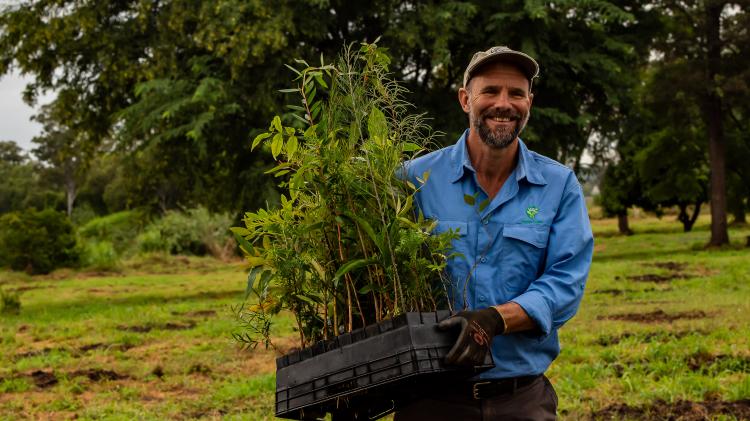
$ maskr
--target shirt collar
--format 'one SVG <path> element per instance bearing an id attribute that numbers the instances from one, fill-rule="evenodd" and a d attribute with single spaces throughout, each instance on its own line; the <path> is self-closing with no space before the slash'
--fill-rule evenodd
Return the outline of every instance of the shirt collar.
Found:
<path id="1" fill-rule="evenodd" d="M 519 137 L 519 158 L 516 170 L 516 180 L 519 181 L 525 177 L 531 184 L 546 185 L 546 181 L 542 175 L 539 165 L 532 155 L 531 151 L 529 151 L 524 142 Z M 460 180 L 464 175 L 466 170 L 475 172 L 470 160 L 466 144 L 466 139 L 470 130 L 468 128 L 461 136 L 453 148 L 451 156 L 451 161 L 453 168 L 453 176 L 450 181 L 454 183 Z"/>

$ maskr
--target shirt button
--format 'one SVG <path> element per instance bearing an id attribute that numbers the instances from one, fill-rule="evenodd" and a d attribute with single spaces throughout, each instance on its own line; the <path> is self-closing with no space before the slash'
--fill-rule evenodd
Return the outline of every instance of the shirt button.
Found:
<path id="1" fill-rule="evenodd" d="M 479 260 L 483 263 L 486 263 L 487 262 L 487 258 L 485 257 L 483 257 Z"/>
<path id="2" fill-rule="evenodd" d="M 482 221 L 484 225 L 488 225 L 489 223 L 489 219 L 485 219 Z"/>
<path id="3" fill-rule="evenodd" d="M 481 301 L 485 301 L 485 296 L 481 295 L 479 297 L 480 302 Z"/>

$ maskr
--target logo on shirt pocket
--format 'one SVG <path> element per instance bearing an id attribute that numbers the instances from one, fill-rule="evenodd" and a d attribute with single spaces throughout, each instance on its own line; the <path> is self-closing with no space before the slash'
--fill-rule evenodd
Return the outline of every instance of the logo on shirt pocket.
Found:
<path id="1" fill-rule="evenodd" d="M 522 224 L 541 224 L 543 221 L 536 219 L 536 217 L 540 211 L 539 207 L 533 205 L 526 208 L 525 212 L 526 218 L 522 220 Z"/>

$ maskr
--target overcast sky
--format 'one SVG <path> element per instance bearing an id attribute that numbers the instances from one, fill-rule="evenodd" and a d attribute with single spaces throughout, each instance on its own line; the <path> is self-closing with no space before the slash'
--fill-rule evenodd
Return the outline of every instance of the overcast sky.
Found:
<path id="1" fill-rule="evenodd" d="M 25 104 L 22 99 L 22 93 L 25 86 L 28 82 L 30 78 L 24 78 L 14 73 L 0 77 L 0 140 L 13 140 L 26 150 L 31 150 L 31 139 L 41 132 L 41 125 L 30 120 L 31 116 L 37 111 Z M 38 106 L 52 101 L 52 95 L 47 95 L 40 98 Z"/>

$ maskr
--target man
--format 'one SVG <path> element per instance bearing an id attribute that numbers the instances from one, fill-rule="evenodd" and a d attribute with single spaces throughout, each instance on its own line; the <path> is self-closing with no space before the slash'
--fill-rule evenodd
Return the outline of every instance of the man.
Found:
<path id="1" fill-rule="evenodd" d="M 575 314 L 581 300 L 593 253 L 593 238 L 581 188 L 573 172 L 559 163 L 530 151 L 519 137 L 529 118 L 533 97 L 531 87 L 540 69 L 535 60 L 523 53 L 504 47 L 493 47 L 486 51 L 476 53 L 465 71 L 463 84 L 458 93 L 460 105 L 469 116 L 469 128 L 454 145 L 408 162 L 407 171 L 412 180 L 430 175 L 417 194 L 418 205 L 425 216 L 437 220 L 439 230 L 454 229 L 460 236 L 453 244 L 454 250 L 462 255 L 449 261 L 450 292 L 453 309 L 461 312 L 439 324 L 442 329 L 460 329 L 458 340 L 446 357 L 446 363 L 470 366 L 480 365 L 490 347 L 495 366 L 470 382 L 446 388 L 397 412 L 395 420 L 539 420 L 556 419 L 557 395 L 543 374 L 559 353 L 558 329 Z"/>

